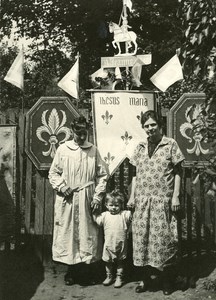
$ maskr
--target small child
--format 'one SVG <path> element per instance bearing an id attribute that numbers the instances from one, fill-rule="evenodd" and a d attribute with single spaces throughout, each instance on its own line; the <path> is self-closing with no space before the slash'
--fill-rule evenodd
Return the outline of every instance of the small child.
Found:
<path id="1" fill-rule="evenodd" d="M 106 278 L 103 282 L 103 285 L 106 286 L 110 285 L 114 280 L 113 268 L 116 264 L 117 269 L 116 278 L 114 286 L 115 288 L 119 288 L 123 285 L 124 265 L 124 261 L 127 256 L 127 233 L 132 216 L 130 211 L 123 210 L 124 199 L 123 195 L 115 191 L 111 191 L 113 192 L 107 194 L 105 198 L 105 205 L 108 211 L 102 213 L 98 215 L 94 213 L 93 217 L 95 221 L 99 226 L 103 226 L 105 240 L 103 250 L 103 254 L 102 258 L 106 263 Z"/>

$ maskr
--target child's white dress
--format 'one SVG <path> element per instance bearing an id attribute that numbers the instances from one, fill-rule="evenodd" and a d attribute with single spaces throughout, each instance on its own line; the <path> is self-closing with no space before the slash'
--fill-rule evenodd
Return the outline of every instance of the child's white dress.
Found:
<path id="1" fill-rule="evenodd" d="M 112 262 L 116 260 L 124 260 L 127 255 L 127 233 L 129 226 L 131 218 L 131 211 L 124 210 L 117 214 L 112 214 L 108 211 L 104 212 L 100 215 L 94 218 L 96 222 L 99 226 L 103 226 L 105 239 L 103 250 L 103 254 L 102 259 L 106 262 Z"/>

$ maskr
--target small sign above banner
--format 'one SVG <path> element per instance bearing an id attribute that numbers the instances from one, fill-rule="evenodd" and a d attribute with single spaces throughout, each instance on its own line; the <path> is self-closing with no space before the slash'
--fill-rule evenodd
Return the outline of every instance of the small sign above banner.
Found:
<path id="1" fill-rule="evenodd" d="M 135 147 L 136 147 L 139 142 L 145 140 L 146 136 L 145 132 L 141 126 L 140 119 L 141 112 L 144 112 L 150 109 L 154 110 L 155 107 L 154 92 L 118 91 L 99 91 L 95 90 L 92 93 L 93 102 L 94 124 L 94 132 L 95 142 L 99 150 L 103 160 L 108 164 L 110 173 L 113 174 L 118 166 L 121 164 L 124 159 L 131 156 Z"/>

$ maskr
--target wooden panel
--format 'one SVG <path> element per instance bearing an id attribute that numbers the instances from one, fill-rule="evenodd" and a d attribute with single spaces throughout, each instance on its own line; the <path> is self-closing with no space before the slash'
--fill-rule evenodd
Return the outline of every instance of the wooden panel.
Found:
<path id="1" fill-rule="evenodd" d="M 213 226 L 211 215 L 211 203 L 212 201 L 211 196 L 206 195 L 208 194 L 204 194 L 204 201 L 205 209 L 204 222 L 206 245 L 206 250 L 210 252 L 212 247 L 213 237 L 213 231 L 212 224 Z"/>
<path id="2" fill-rule="evenodd" d="M 209 195 L 205 195 L 205 202 L 204 200 L 205 206 L 205 214 L 204 218 L 205 222 L 205 225 L 209 227 L 211 225 L 210 210 L 210 197 L 207 196 Z"/>
<path id="3" fill-rule="evenodd" d="M 33 236 L 32 234 L 32 238 L 31 240 L 34 247 L 34 251 L 36 255 L 42 263 L 43 261 L 44 254 L 43 248 L 44 250 L 44 240 L 42 235 L 38 235 L 34 234 Z"/>
<path id="4" fill-rule="evenodd" d="M 17 111 L 14 109 L 8 109 L 7 113 L 8 112 L 7 116 L 8 120 L 8 122 L 9 124 L 16 125 L 16 117 Z"/>
<path id="5" fill-rule="evenodd" d="M 45 207 L 44 226 L 44 234 L 46 235 L 50 235 L 52 234 L 53 224 L 54 204 L 54 192 L 52 187 L 47 177 L 46 176 L 45 183 Z"/>
<path id="6" fill-rule="evenodd" d="M 186 193 L 186 211 L 187 229 L 187 248 L 188 254 L 192 255 L 191 254 L 192 248 L 191 250 L 192 242 L 192 196 L 191 181 L 190 174 L 191 176 L 190 170 L 187 169 L 185 174 L 186 176 L 186 183 L 185 187 Z"/>
<path id="7" fill-rule="evenodd" d="M 126 196 L 128 193 L 129 177 L 129 161 L 130 160 L 126 159 L 125 160 L 123 163 L 124 168 L 123 169 L 123 190 Z"/>
<path id="8" fill-rule="evenodd" d="M 216 243 L 216 206 L 214 201 L 214 208 L 213 212 L 214 214 L 214 228 L 213 226 L 214 230 L 214 243 Z"/>
<path id="9" fill-rule="evenodd" d="M 45 178 L 42 176 L 40 176 L 44 174 L 42 174 L 37 171 L 36 172 L 36 188 L 35 207 L 35 222 L 34 226 L 35 234 L 38 235 L 43 235 L 44 223 L 44 219 L 45 201 Z"/>
<path id="10" fill-rule="evenodd" d="M 54 204 L 55 194 L 53 189 L 48 179 L 48 172 L 46 172 L 45 179 L 45 206 L 44 225 L 43 246 L 43 265 L 45 266 L 49 264 L 52 260 L 52 250 L 51 252 L 52 246 L 52 240 L 53 224 L 54 208 Z"/>
<path id="11" fill-rule="evenodd" d="M 199 190 L 199 186 L 198 184 L 195 186 L 192 181 L 194 177 L 194 167 L 193 169 L 192 167 L 190 176 L 191 194 L 191 231 L 193 243 L 196 239 L 196 200 L 197 196 L 201 196 L 196 192 Z"/>
<path id="12" fill-rule="evenodd" d="M 25 227 L 28 233 L 30 232 L 31 222 L 31 210 L 32 192 L 32 164 L 29 158 L 27 158 L 26 167 L 26 180 L 25 197 Z"/>
<path id="13" fill-rule="evenodd" d="M 0 124 L 6 124 L 6 115 L 4 111 L 1 111 L 0 114 Z"/>
<path id="14" fill-rule="evenodd" d="M 51 261 L 52 263 L 52 236 L 50 235 L 45 235 L 43 238 L 43 251 L 42 260 L 43 266 L 46 266 L 50 264 Z"/>
<path id="15" fill-rule="evenodd" d="M 201 184 L 199 179 L 195 185 L 194 183 L 194 196 L 196 208 L 196 213 L 195 211 L 196 217 L 195 223 L 196 239 L 196 250 L 198 255 L 202 254 L 201 253 L 201 248 L 200 250 L 201 242 L 201 193 L 200 188 L 201 190 Z"/>
<path id="16" fill-rule="evenodd" d="M 118 167 L 115 172 L 114 175 L 114 184 L 115 184 L 114 188 L 118 190 L 120 190 L 120 167 Z"/>
<path id="17" fill-rule="evenodd" d="M 17 167 L 18 171 L 17 175 L 18 181 L 17 183 L 19 192 L 18 194 L 20 207 L 21 211 L 23 210 L 25 206 L 24 201 L 24 176 L 25 160 L 26 158 L 24 150 L 25 136 L 25 113 L 24 113 L 20 111 L 19 116 L 19 121 L 18 132 L 17 148 L 18 152 Z"/>

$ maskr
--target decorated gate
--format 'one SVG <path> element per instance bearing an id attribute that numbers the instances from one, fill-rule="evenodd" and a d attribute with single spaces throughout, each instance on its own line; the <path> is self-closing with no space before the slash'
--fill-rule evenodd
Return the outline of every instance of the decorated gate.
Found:
<path id="1" fill-rule="evenodd" d="M 24 137 L 24 122 L 27 111 L 23 112 L 14 110 L 9 110 L 1 113 L 0 118 L 0 126 L 6 124 L 10 126 L 10 124 L 16 125 L 17 130 L 16 139 L 16 178 L 15 182 L 16 190 L 14 202 L 16 207 L 16 226 L 15 239 L 5 244 L 1 244 L 1 249 L 19 247 L 20 243 L 29 241 L 33 243 L 41 260 L 46 264 L 51 261 L 51 247 L 52 239 L 53 217 L 54 193 L 48 181 L 48 170 L 38 170 L 24 150 L 28 143 Z M 191 166 L 185 168 L 182 183 L 182 214 L 179 220 L 179 235 L 181 243 L 182 254 L 200 253 L 204 250 L 209 250 L 213 249 L 216 238 L 216 209 L 214 199 L 210 199 L 204 192 L 202 180 L 193 185 L 194 168 Z M 118 188 L 127 195 L 132 176 L 131 171 L 131 167 L 128 162 L 128 158 L 125 158 L 112 175 L 108 183 L 108 189 Z"/>
<path id="2" fill-rule="evenodd" d="M 14 176 L 12 184 L 13 190 L 12 194 L 14 201 L 16 217 L 15 247 L 19 245 L 25 239 L 33 243 L 40 259 L 46 264 L 51 261 L 51 250 L 53 223 L 53 214 L 55 194 L 48 180 L 48 171 L 58 145 L 71 138 L 70 125 L 71 120 L 82 113 L 73 107 L 67 97 L 41 97 L 29 111 L 20 111 L 10 110 L 0 113 L 0 126 L 10 125 L 16 129 L 16 142 L 14 146 L 16 150 L 12 161 L 16 162 L 12 166 Z M 108 191 L 117 188 L 125 194 L 125 202 L 127 202 L 132 175 L 132 171 L 129 159 L 134 147 L 143 137 L 143 131 L 140 125 L 140 113 L 152 108 L 160 114 L 160 102 L 156 101 L 154 91 L 142 91 L 140 79 L 142 67 L 151 63 L 151 54 L 137 55 L 137 48 L 136 33 L 131 30 L 127 20 L 127 1 L 123 1 L 123 10 L 120 18 L 121 24 L 109 22 L 109 31 L 114 34 L 112 44 L 116 52 L 114 57 L 101 57 L 101 68 L 90 76 L 95 80 L 97 89 L 90 90 L 92 103 L 94 131 L 94 141 L 100 150 L 102 157 L 109 167 L 111 176 L 108 182 Z M 199 255 L 203 249 L 209 250 L 213 247 L 216 240 L 216 203 L 204 193 L 203 182 L 199 180 L 193 184 L 195 165 L 190 161 L 196 162 L 201 151 L 205 156 L 208 146 L 202 145 L 198 135 L 194 138 L 192 132 L 188 133 L 188 128 L 191 129 L 190 119 L 188 114 L 186 100 L 192 103 L 198 98 L 201 102 L 204 96 L 198 96 L 194 94 L 190 96 L 183 96 L 172 108 L 170 114 L 163 117 L 168 119 L 168 134 L 176 138 L 187 158 L 183 176 L 181 192 L 182 210 L 179 216 L 179 238 L 182 254 L 191 255 L 194 251 Z M 165 87 L 182 78 L 181 66 L 177 65 L 181 72 L 174 78 L 170 78 Z M 14 242 L 8 241 L 6 247 L 14 247 Z M 131 78 L 130 85 L 127 78 Z M 5 244 L 0 246 L 5 248 Z"/>

